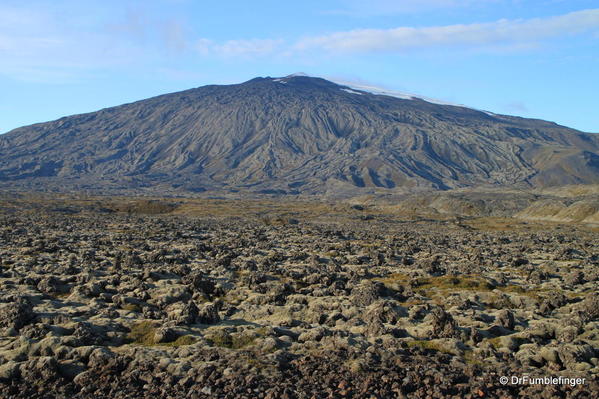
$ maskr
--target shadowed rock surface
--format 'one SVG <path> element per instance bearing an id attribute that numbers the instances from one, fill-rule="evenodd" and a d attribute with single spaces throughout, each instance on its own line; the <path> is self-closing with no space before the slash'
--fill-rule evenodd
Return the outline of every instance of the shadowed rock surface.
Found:
<path id="1" fill-rule="evenodd" d="M 291 76 L 286 78 L 257 78 L 241 84 L 225 86 L 206 86 L 98 111 L 16 129 L 0 137 L 0 182 L 4 187 L 43 190 L 89 189 L 106 192 L 134 190 L 159 193 L 244 192 L 268 194 L 325 194 L 332 197 L 354 196 L 363 193 L 398 192 L 417 189 L 445 189 L 486 184 L 503 185 L 548 186 L 570 184 L 599 183 L 599 137 L 543 121 L 487 113 L 463 107 L 433 104 L 419 99 L 404 99 L 352 90 L 323 79 L 303 76 Z"/>

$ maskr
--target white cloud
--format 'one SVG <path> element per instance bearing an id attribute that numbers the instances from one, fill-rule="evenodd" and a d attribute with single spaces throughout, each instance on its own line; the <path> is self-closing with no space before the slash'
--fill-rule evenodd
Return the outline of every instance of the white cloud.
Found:
<path id="1" fill-rule="evenodd" d="M 442 9 L 462 7 L 472 7 L 484 5 L 488 3 L 496 3 L 502 0 L 400 0 L 371 0 L 367 1 L 361 0 L 343 0 L 340 8 L 326 12 L 328 14 L 346 15 L 356 17 L 379 15 L 403 14 L 416 12 L 429 11 L 437 9 Z"/>
<path id="2" fill-rule="evenodd" d="M 68 81 L 74 81 L 86 76 L 87 72 L 137 63 L 148 63 L 160 58 L 167 59 L 172 58 L 173 53 L 181 53 L 188 49 L 190 37 L 184 18 L 180 18 L 157 15 L 149 15 L 143 8 L 123 9 L 121 14 L 99 14 L 88 20 L 89 16 L 76 11 L 66 17 L 61 7 L 33 7 L 28 5 L 10 6 L 0 4 L 0 74 L 19 80 L 54 83 Z"/>
<path id="3" fill-rule="evenodd" d="M 37 25 L 48 22 L 46 16 L 42 13 L 33 9 L 27 8 L 6 6 L 5 4 L 0 7 L 0 25 L 4 28 L 33 28 Z"/>
<path id="4" fill-rule="evenodd" d="M 216 55 L 226 57 L 236 57 L 241 56 L 246 57 L 259 56 L 271 54 L 280 49 L 284 42 L 279 39 L 260 39 L 238 40 L 230 40 L 220 43 L 218 43 L 208 39 L 203 38 L 196 41 L 196 48 L 202 55 Z"/>
<path id="5" fill-rule="evenodd" d="M 164 42 L 169 50 L 180 52 L 185 50 L 188 44 L 187 39 L 189 35 L 188 34 L 186 25 L 180 21 L 173 19 L 164 23 L 162 30 L 162 34 Z"/>
<path id="6" fill-rule="evenodd" d="M 10 66 L 2 68 L 1 74 L 2 73 L 10 76 L 21 81 L 33 83 L 58 84 L 68 83 L 73 81 L 73 71 L 70 67 L 60 66 L 56 67 L 45 65 L 42 67 L 35 67 L 24 65 L 19 66 Z"/>
<path id="7" fill-rule="evenodd" d="M 8 6 L 0 3 L 0 74 L 18 79 L 29 79 L 52 82 L 85 76 L 91 71 L 139 65 L 161 67 L 169 67 L 178 57 L 229 58 L 263 58 L 277 56 L 305 64 L 318 63 L 322 54 L 377 52 L 398 52 L 413 49 L 461 48 L 477 52 L 526 51 L 535 48 L 546 39 L 582 33 L 595 37 L 599 34 L 599 9 L 579 11 L 555 17 L 520 20 L 500 20 L 495 22 L 458 25 L 419 27 L 402 26 L 392 29 L 361 29 L 293 39 L 231 37 L 220 40 L 209 38 L 198 38 L 193 28 L 197 28 L 187 16 L 181 13 L 158 13 L 150 8 L 117 6 L 117 11 L 98 7 L 91 13 L 84 7 L 74 10 L 65 18 L 67 5 L 60 7 L 34 7 L 30 5 Z M 373 0 L 372 8 L 399 10 L 399 6 L 457 7 L 467 5 L 475 0 L 413 0 L 405 1 Z M 355 0 L 355 4 L 371 4 Z"/>
<path id="8" fill-rule="evenodd" d="M 524 103 L 520 101 L 514 101 L 503 105 L 503 107 L 506 111 L 515 113 L 520 114 L 526 113 L 530 111 L 529 110 L 528 106 Z"/>
<path id="9" fill-rule="evenodd" d="M 8 52 L 9 51 L 21 54 L 30 54 L 42 50 L 54 48 L 61 45 L 63 42 L 60 38 L 40 37 L 25 37 L 27 36 L 17 37 L 4 35 L 0 33 L 0 52 L 4 51 Z"/>
<path id="10" fill-rule="evenodd" d="M 55 27 L 44 14 L 34 10 L 3 6 L 0 6 L 0 52 L 10 52 L 17 55 L 31 54 L 60 46 L 63 41 L 57 33 Z"/>
<path id="11" fill-rule="evenodd" d="M 400 27 L 392 29 L 361 29 L 350 31 L 337 32 L 321 36 L 309 37 L 299 40 L 293 48 L 300 51 L 313 49 L 344 53 L 380 51 L 399 51 L 416 48 L 459 46 L 474 47 L 482 47 L 490 45 L 526 46 L 537 41 L 554 37 L 577 34 L 599 30 L 599 9 L 590 9 L 553 17 L 522 20 L 501 20 L 489 23 L 424 27 Z"/>

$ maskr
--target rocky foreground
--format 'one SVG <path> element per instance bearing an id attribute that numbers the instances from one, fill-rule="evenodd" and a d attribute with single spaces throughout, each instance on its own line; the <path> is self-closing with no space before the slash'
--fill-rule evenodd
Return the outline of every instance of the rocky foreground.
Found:
<path id="1" fill-rule="evenodd" d="M 332 223 L 291 218 L 197 217 L 170 215 L 144 215 L 103 209 L 81 212 L 41 207 L 35 211 L 3 208 L 0 214 L 0 397 L 5 398 L 272 398 L 507 398 L 516 397 L 595 398 L 599 390 L 599 235 L 588 229 L 553 225 L 542 229 L 490 231 L 472 229 L 461 223 L 438 221 L 400 222 L 373 217 L 348 217 Z M 584 378 L 580 384 L 541 385 L 501 383 L 500 376 Z"/>

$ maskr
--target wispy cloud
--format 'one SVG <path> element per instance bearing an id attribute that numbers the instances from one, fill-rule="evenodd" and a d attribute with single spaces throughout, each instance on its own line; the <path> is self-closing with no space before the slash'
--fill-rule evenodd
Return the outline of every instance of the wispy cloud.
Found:
<path id="1" fill-rule="evenodd" d="M 167 60 L 170 56 L 189 50 L 191 37 L 183 18 L 179 19 L 169 16 L 151 15 L 142 8 L 123 8 L 122 13 L 98 15 L 90 21 L 85 20 L 85 15 L 74 14 L 66 18 L 60 7 L 7 6 L 0 3 L 0 74 L 19 80 L 52 83 L 62 83 L 68 81 L 76 81 L 80 78 L 87 76 L 87 72 L 144 62 L 161 57 Z"/>
<path id="2" fill-rule="evenodd" d="M 502 0 L 404 0 L 400 1 L 394 0 L 372 0 L 368 1 L 358 0 L 343 0 L 339 7 L 325 12 L 326 14 L 339 15 L 344 15 L 357 17 L 383 15 L 404 14 L 409 13 L 429 11 L 438 9 L 459 8 L 478 6 L 499 2 Z"/>
<path id="3" fill-rule="evenodd" d="M 99 8 L 93 18 L 79 11 L 65 19 L 63 9 L 50 7 L 16 6 L 0 5 L 0 74 L 17 79 L 30 79 L 50 82 L 86 76 L 86 72 L 132 65 L 152 65 L 158 68 L 168 67 L 177 59 L 193 60 L 249 58 L 263 59 L 277 57 L 300 63 L 318 62 L 323 55 L 354 54 L 373 52 L 402 52 L 415 49 L 459 48 L 471 51 L 527 51 L 536 48 L 546 40 L 584 33 L 592 37 L 599 35 L 599 9 L 590 9 L 553 17 L 515 20 L 501 20 L 493 22 L 425 27 L 401 26 L 390 29 L 360 29 L 317 35 L 308 33 L 303 37 L 281 39 L 276 37 L 251 38 L 236 36 L 219 40 L 211 37 L 202 37 L 183 13 L 162 14 L 127 3 L 113 13 Z M 400 10 L 412 7 L 462 7 L 475 0 L 413 0 L 403 1 L 375 0 L 371 2 L 351 1 L 346 4 L 372 4 L 372 8 Z M 480 0 L 485 1 L 518 1 L 514 0 Z M 177 2 L 189 0 L 167 0 Z"/>
<path id="4" fill-rule="evenodd" d="M 503 109 L 504 109 L 508 112 L 514 113 L 521 114 L 529 112 L 529 110 L 528 106 L 524 103 L 520 101 L 514 101 L 503 105 Z"/>
<path id="5" fill-rule="evenodd" d="M 284 41 L 280 39 L 260 39 L 238 40 L 230 40 L 220 43 L 204 38 L 196 41 L 196 50 L 204 56 L 214 55 L 226 57 L 250 57 L 268 55 L 282 50 Z"/>
<path id="6" fill-rule="evenodd" d="M 335 32 L 327 35 L 307 37 L 298 41 L 294 47 L 297 51 L 316 50 L 324 50 L 330 52 L 346 53 L 383 51 L 390 52 L 419 48 L 464 46 L 469 47 L 478 47 L 504 45 L 528 46 L 532 43 L 545 39 L 588 32 L 595 32 L 599 30 L 599 9 L 590 9 L 553 17 L 528 19 L 524 20 L 508 20 L 504 19 L 494 22 L 457 25 L 422 27 L 399 27 L 391 29 L 361 29 L 349 31 Z"/>
<path id="7" fill-rule="evenodd" d="M 140 45 L 146 45 L 149 43 L 153 43 L 165 48 L 170 51 L 174 51 L 179 52 L 184 50 L 189 46 L 190 32 L 184 20 L 173 18 L 159 18 L 150 16 L 144 9 L 128 9 L 122 18 L 114 23 L 106 24 L 104 30 L 107 35 Z"/>
<path id="8" fill-rule="evenodd" d="M 189 45 L 188 40 L 189 36 L 187 26 L 183 23 L 175 19 L 172 19 L 165 22 L 162 26 L 162 39 L 168 49 L 172 51 L 181 52 L 187 49 L 188 45 Z"/>
<path id="9" fill-rule="evenodd" d="M 43 14 L 29 9 L 23 9 L 15 7 L 0 7 L 0 52 L 15 54 L 20 56 L 34 53 L 59 46 L 64 40 L 59 36 L 47 17 Z M 40 29 L 40 26 L 48 27 L 47 31 Z"/>

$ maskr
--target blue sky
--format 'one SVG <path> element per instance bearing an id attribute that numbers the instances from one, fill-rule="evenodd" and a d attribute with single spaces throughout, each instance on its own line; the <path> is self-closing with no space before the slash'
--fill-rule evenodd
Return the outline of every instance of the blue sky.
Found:
<path id="1" fill-rule="evenodd" d="M 88 1 L 84 0 L 22 1 L 0 0 L 0 133 L 16 127 L 129 102 L 160 94 L 211 84 L 237 83 L 259 76 L 283 76 L 300 71 L 310 74 L 408 92 L 489 111 L 545 119 L 585 131 L 599 132 L 599 3 L 595 0 L 398 0 L 266 1 L 121 0 Z"/>

